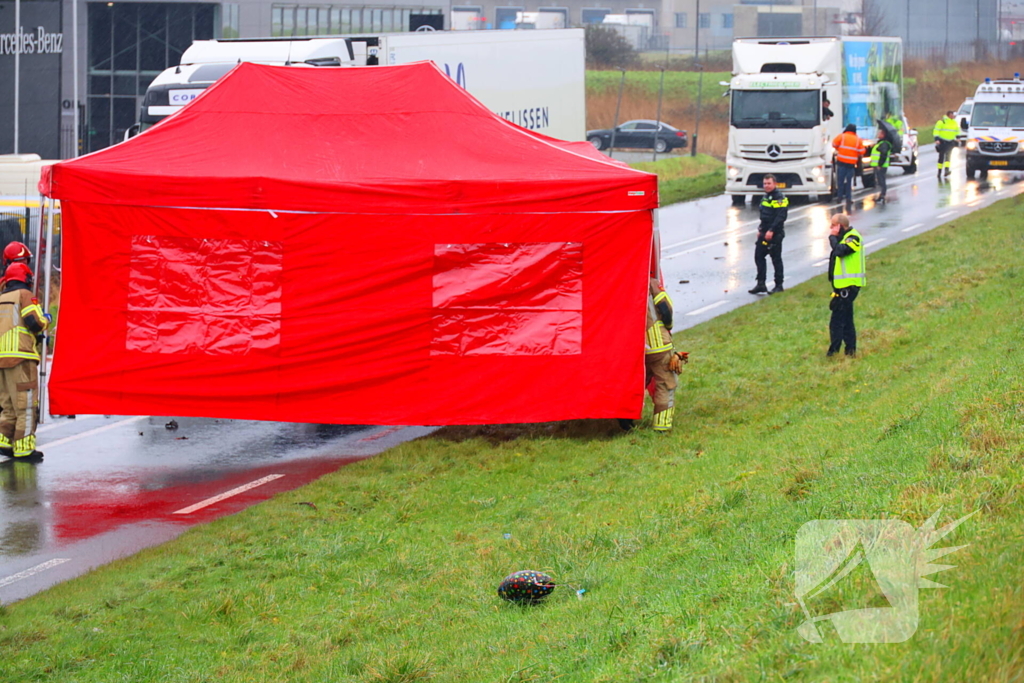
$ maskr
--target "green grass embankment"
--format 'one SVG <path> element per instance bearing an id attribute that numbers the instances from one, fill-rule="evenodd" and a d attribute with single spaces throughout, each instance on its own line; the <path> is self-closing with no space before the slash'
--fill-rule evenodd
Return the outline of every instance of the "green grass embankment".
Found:
<path id="1" fill-rule="evenodd" d="M 189 531 L 180 538 L 0 610 L 0 678 L 6 683 L 148 681 L 442 682 L 825 681 L 1018 681 L 1024 671 L 1024 586 L 1024 511 L 1020 498 L 1024 473 L 1024 368 L 1020 292 L 1024 276 L 1018 253 L 1024 199 L 1018 197 L 868 256 L 869 285 L 857 302 L 861 357 L 826 359 L 828 286 L 823 276 L 677 335 L 677 347 L 692 352 L 676 398 L 676 428 L 664 436 L 643 428 L 623 435 L 611 421 L 444 429 L 231 517 Z M 950 588 L 920 590 L 918 634 L 903 644 L 878 645 L 804 642 L 794 631 L 804 617 L 794 598 L 794 539 L 802 524 L 817 519 L 902 519 L 917 527 L 940 508 L 940 524 L 979 512 L 939 545 L 967 547 L 938 561 L 956 568 L 930 577 Z M 562 584 L 544 604 L 529 609 L 501 602 L 494 591 L 503 575 L 525 567 L 548 571 Z M 826 611 L 865 606 L 839 591 L 827 597 Z"/>
<path id="2" fill-rule="evenodd" d="M 689 71 L 666 71 L 664 75 L 663 104 L 666 109 L 678 99 L 695 99 L 699 88 L 707 104 L 721 98 L 723 91 L 728 89 L 720 85 L 719 81 L 728 81 L 732 78 L 730 72 L 704 72 L 702 81 L 699 72 Z M 656 102 L 661 82 L 661 71 L 627 71 L 625 80 L 624 89 L 627 95 L 653 97 Z M 621 71 L 586 70 L 586 89 L 588 96 L 609 93 L 616 94 L 622 81 Z M 650 117 L 654 117 L 653 111 Z"/>
<path id="3" fill-rule="evenodd" d="M 629 164 L 633 168 L 658 175 L 659 196 L 660 206 L 721 194 L 725 185 L 725 163 L 703 153 L 694 157 L 681 155 L 664 158 L 654 162 L 641 162 Z"/>

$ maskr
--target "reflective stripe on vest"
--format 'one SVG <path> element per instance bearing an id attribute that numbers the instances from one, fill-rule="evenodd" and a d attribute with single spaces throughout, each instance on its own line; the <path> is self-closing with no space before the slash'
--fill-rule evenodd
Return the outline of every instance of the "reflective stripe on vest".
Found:
<path id="1" fill-rule="evenodd" d="M 875 167 L 879 167 L 879 161 L 881 156 L 879 148 L 881 143 L 877 143 L 872 148 L 870 160 L 870 166 Z M 890 146 L 890 153 L 887 154 L 885 163 L 880 165 L 884 168 L 888 168 L 890 164 L 891 152 L 891 144 Z"/>
<path id="2" fill-rule="evenodd" d="M 860 234 L 852 228 L 840 242 L 852 248 L 854 253 L 844 256 L 836 256 L 833 274 L 833 288 L 840 289 L 851 286 L 863 287 L 866 283 L 865 257 Z M 851 241 L 851 237 L 857 238 Z"/>
<path id="3" fill-rule="evenodd" d="M 766 207 L 778 209 L 779 208 L 785 208 L 789 206 L 789 201 L 787 197 L 785 197 L 781 200 L 769 200 L 767 195 L 762 201 L 761 205 Z"/>
<path id="4" fill-rule="evenodd" d="M 955 120 L 944 117 L 935 124 L 933 131 L 935 137 L 945 141 L 951 141 L 955 139 L 960 130 Z"/>
<path id="5" fill-rule="evenodd" d="M 31 314 L 36 316 L 38 320 L 44 320 L 42 309 L 38 304 L 31 304 L 17 312 L 16 306 L 12 306 L 12 314 L 11 318 L 12 328 L 0 336 L 0 358 L 18 358 L 39 361 L 40 355 L 36 344 L 35 337 L 22 323 L 25 317 Z M 32 350 L 23 350 L 24 347 Z"/>
<path id="6" fill-rule="evenodd" d="M 645 353 L 648 354 L 658 353 L 670 350 L 674 347 L 671 342 L 666 343 L 663 339 L 662 332 L 664 325 L 659 319 L 653 325 L 647 328 L 645 342 L 646 349 Z"/>
<path id="7" fill-rule="evenodd" d="M 859 136 L 854 133 L 843 133 L 840 137 L 840 144 L 837 150 L 837 157 L 840 162 L 850 164 L 856 164 L 862 152 L 862 148 L 860 144 Z M 851 146 L 847 143 L 850 137 L 857 141 L 857 146 Z"/>

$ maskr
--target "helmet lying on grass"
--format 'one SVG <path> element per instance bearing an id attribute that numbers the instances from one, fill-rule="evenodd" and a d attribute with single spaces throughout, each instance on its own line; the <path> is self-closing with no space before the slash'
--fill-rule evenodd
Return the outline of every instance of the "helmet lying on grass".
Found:
<path id="1" fill-rule="evenodd" d="M 517 602 L 524 602 L 531 603 L 540 601 L 552 592 L 556 585 L 551 577 L 543 573 L 530 570 L 523 570 L 511 574 L 503 579 L 498 588 L 498 595 L 506 600 Z"/>

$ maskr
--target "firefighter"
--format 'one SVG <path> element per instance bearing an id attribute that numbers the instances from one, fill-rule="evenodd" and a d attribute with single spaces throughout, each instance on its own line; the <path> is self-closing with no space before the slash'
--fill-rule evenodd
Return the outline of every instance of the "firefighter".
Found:
<path id="1" fill-rule="evenodd" d="M 960 129 L 955 120 L 955 112 L 947 111 L 945 116 L 937 121 L 933 130 L 936 149 L 938 153 L 938 164 L 937 177 L 940 179 L 951 174 L 950 161 L 952 150 L 956 145 L 956 138 Z"/>
<path id="2" fill-rule="evenodd" d="M 775 175 L 767 173 L 763 179 L 763 187 L 766 193 L 760 204 L 760 219 L 754 255 L 757 282 L 754 288 L 747 291 L 751 294 L 767 293 L 772 294 L 784 291 L 783 284 L 784 274 L 782 258 L 782 244 L 785 224 L 788 214 L 789 201 L 777 187 Z M 766 288 L 766 259 L 770 254 L 772 261 L 775 287 L 770 291 Z"/>
<path id="3" fill-rule="evenodd" d="M 838 183 L 837 198 L 839 202 L 845 201 L 848 205 L 852 203 L 852 190 L 853 182 L 860 159 L 865 154 L 866 150 L 857 132 L 856 124 L 848 124 L 842 133 L 835 137 L 832 144 L 836 152 L 837 185 Z"/>
<path id="4" fill-rule="evenodd" d="M 673 307 L 670 299 L 656 278 L 651 278 L 649 284 L 647 327 L 645 338 L 645 385 L 652 398 L 654 405 L 654 431 L 667 432 L 672 428 L 674 409 L 674 395 L 677 384 L 676 376 L 679 372 L 681 363 L 686 363 L 686 353 L 673 353 L 673 343 L 671 333 L 673 322 Z"/>
<path id="5" fill-rule="evenodd" d="M 844 344 L 846 356 L 855 356 L 857 347 L 856 331 L 854 323 L 854 302 L 866 282 L 864 249 L 861 236 L 858 231 L 850 226 L 849 218 L 843 214 L 832 215 L 829 240 L 831 248 L 829 268 L 829 279 L 833 289 L 830 301 L 831 318 L 830 323 L 830 344 L 826 356 L 834 356 Z"/>
<path id="6" fill-rule="evenodd" d="M 48 319 L 31 293 L 32 271 L 25 263 L 15 262 L 8 266 L 5 272 L 5 282 L 0 298 L 0 410 L 0 454 L 20 460 L 39 461 L 44 455 L 35 449 L 36 403 L 38 384 L 37 366 L 40 360 L 39 338 L 48 326 Z"/>
<path id="7" fill-rule="evenodd" d="M 19 262 L 28 266 L 33 255 L 26 245 L 20 242 L 12 241 L 3 249 L 3 265 L 5 269 L 12 263 Z"/>

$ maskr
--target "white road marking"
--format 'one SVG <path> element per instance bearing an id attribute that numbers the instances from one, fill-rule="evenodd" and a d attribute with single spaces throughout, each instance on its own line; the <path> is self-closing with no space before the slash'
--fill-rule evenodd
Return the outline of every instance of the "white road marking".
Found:
<path id="1" fill-rule="evenodd" d="M 912 231 L 921 227 L 923 227 L 924 223 L 918 223 L 901 230 L 901 232 L 908 232 Z"/>
<path id="2" fill-rule="evenodd" d="M 73 420 L 62 420 L 55 422 L 50 422 L 41 427 L 37 428 L 36 433 L 37 435 L 56 428 L 63 426 L 78 424 L 82 422 L 95 419 L 101 417 L 101 415 L 82 415 Z"/>
<path id="3" fill-rule="evenodd" d="M 864 245 L 864 249 L 886 241 L 886 238 L 880 238 L 875 240 L 874 240 Z"/>
<path id="4" fill-rule="evenodd" d="M 13 575 L 0 579 L 0 588 L 4 587 L 18 581 L 25 579 L 54 567 L 58 566 L 69 561 L 72 558 L 55 558 Z"/>
<path id="5" fill-rule="evenodd" d="M 666 256 L 667 259 L 671 259 L 679 256 L 717 246 L 723 246 L 717 239 L 716 241 L 671 254 Z M 734 234 L 733 237 L 737 238 L 757 233 L 757 229 L 743 232 Z"/>
<path id="6" fill-rule="evenodd" d="M 150 416 L 137 416 L 122 420 L 74 435 L 39 445 L 51 449 L 54 447 L 114 429 L 120 426 L 124 426 L 147 418 Z"/>
<path id="7" fill-rule="evenodd" d="M 937 217 L 941 219 L 946 218 L 955 214 L 956 213 L 955 209 L 954 211 L 949 211 L 938 215 Z"/>
<path id="8" fill-rule="evenodd" d="M 821 260 L 813 264 L 812 263 L 812 267 L 819 267 L 828 264 L 830 259 L 826 257 L 826 259 Z"/>
<path id="9" fill-rule="evenodd" d="M 726 235 L 733 230 L 757 224 L 760 222 L 755 220 L 753 221 L 748 221 L 732 228 L 727 229 L 705 234 L 668 245 L 662 247 L 662 251 L 666 251 L 673 248 L 704 239 L 710 239 L 714 237 Z"/>
<path id="10" fill-rule="evenodd" d="M 273 474 L 228 491 L 172 513 L 176 515 L 186 515 L 214 504 L 221 501 L 252 489 L 285 476 L 282 474 Z"/>
<path id="11" fill-rule="evenodd" d="M 711 304 L 687 313 L 686 315 L 691 316 L 698 315 L 707 311 L 711 310 L 727 303 L 727 300 L 721 300 Z"/>

